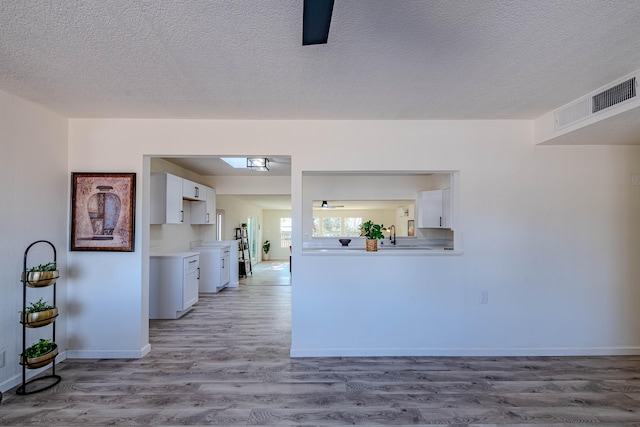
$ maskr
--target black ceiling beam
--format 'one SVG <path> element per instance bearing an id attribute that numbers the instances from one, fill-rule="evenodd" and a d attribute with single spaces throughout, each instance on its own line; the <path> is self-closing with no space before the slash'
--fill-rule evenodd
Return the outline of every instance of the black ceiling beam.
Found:
<path id="1" fill-rule="evenodd" d="M 327 43 L 333 8 L 334 0 L 304 0 L 303 11 L 303 45 L 323 44 Z"/>

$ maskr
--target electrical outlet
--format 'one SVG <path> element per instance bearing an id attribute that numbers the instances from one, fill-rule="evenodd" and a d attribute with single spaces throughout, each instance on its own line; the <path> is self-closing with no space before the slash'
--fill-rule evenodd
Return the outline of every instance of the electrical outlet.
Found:
<path id="1" fill-rule="evenodd" d="M 631 184 L 635 186 L 636 186 L 640 185 L 640 173 L 632 173 L 631 176 Z"/>
<path id="2" fill-rule="evenodd" d="M 5 364 L 5 352 L 4 350 L 0 352 L 0 368 L 3 368 Z"/>
<path id="3" fill-rule="evenodd" d="M 489 296 L 488 297 L 488 292 L 487 290 L 483 290 L 481 291 L 480 302 L 482 304 L 488 304 Z"/>

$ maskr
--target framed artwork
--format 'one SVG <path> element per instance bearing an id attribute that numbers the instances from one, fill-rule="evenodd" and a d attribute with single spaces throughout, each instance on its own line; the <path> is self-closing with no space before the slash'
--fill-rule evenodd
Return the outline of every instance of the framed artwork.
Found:
<path id="1" fill-rule="evenodd" d="M 134 252 L 135 198 L 136 173 L 72 173 L 71 222 L 71 251 L 113 251 Z"/>
<path id="2" fill-rule="evenodd" d="M 407 227 L 408 232 L 408 236 L 414 236 L 415 234 L 414 224 L 414 220 L 408 220 L 408 229 Z"/>

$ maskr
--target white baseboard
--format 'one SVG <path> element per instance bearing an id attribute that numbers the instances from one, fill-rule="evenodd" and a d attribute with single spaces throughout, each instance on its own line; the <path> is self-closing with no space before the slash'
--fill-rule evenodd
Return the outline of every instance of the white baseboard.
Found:
<path id="1" fill-rule="evenodd" d="M 118 359 L 141 358 L 150 352 L 151 348 L 149 343 L 139 350 L 67 350 L 67 358 L 72 359 Z"/>
<path id="2" fill-rule="evenodd" d="M 493 357 L 504 356 L 605 356 L 632 355 L 640 355 L 640 347 L 568 347 L 546 348 L 336 348 L 332 349 L 322 348 L 291 348 L 289 356 L 293 358 L 304 357 L 403 357 L 411 356 L 415 357 L 430 356 L 489 356 Z"/>
<path id="3" fill-rule="evenodd" d="M 8 379 L 0 384 L 0 391 L 4 393 L 9 390 L 21 384 L 22 382 L 22 366 L 20 369 L 20 373 Z M 40 374 L 41 373 L 51 369 L 50 365 L 41 368 L 35 369 L 27 369 L 25 373 L 26 381 Z M 55 364 L 57 365 L 67 359 L 67 351 L 62 351 L 64 352 L 59 352 L 55 359 Z"/>

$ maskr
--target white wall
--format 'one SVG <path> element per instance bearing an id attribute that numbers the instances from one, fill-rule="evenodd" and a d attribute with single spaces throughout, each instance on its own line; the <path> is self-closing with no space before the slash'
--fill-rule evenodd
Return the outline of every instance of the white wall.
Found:
<path id="1" fill-rule="evenodd" d="M 280 218 L 291 218 L 291 210 L 263 210 L 263 224 L 262 228 L 263 236 L 262 243 L 268 239 L 271 243 L 269 255 L 269 260 L 278 260 L 289 261 L 290 251 L 288 245 L 282 249 L 280 239 Z"/>
<path id="2" fill-rule="evenodd" d="M 70 170 L 145 172 L 144 154 L 237 155 L 249 152 L 292 155 L 292 221 L 302 224 L 302 171 L 353 170 L 389 171 L 408 170 L 460 171 L 457 189 L 456 237 L 464 240 L 463 256 L 393 256 L 365 254 L 345 258 L 301 253 L 302 228 L 294 228 L 292 355 L 419 354 L 616 354 L 640 352 L 640 311 L 638 307 L 640 267 L 635 258 L 640 251 L 640 187 L 630 186 L 630 173 L 640 172 L 640 146 L 534 146 L 532 121 L 298 121 L 102 120 L 70 120 Z M 135 254 L 69 253 L 69 259 L 78 272 L 72 279 L 74 302 L 83 308 L 68 331 L 84 354 L 141 351 L 145 344 L 146 289 L 147 203 L 138 192 Z M 87 315 L 98 304 L 119 306 L 118 316 L 100 324 Z M 390 158 L 361 147 L 393 146 L 412 155 Z M 479 304 L 481 290 L 489 291 L 489 304 Z M 139 176 L 139 188 L 144 192 L 146 176 Z"/>
<path id="3" fill-rule="evenodd" d="M 291 190 L 291 176 L 275 176 L 271 177 L 265 176 L 207 176 L 209 185 L 216 188 L 217 194 L 224 195 L 289 195 Z"/>
<path id="4" fill-rule="evenodd" d="M 60 314 L 56 322 L 56 341 L 62 354 L 58 359 L 62 361 L 67 345 L 66 331 L 68 312 L 66 299 L 67 287 L 67 262 L 68 200 L 70 177 L 67 170 L 67 120 L 34 104 L 0 91 L 0 169 L 2 176 L 0 180 L 0 258 L 2 265 L 0 269 L 0 353 L 4 352 L 5 365 L 0 370 L 0 391 L 5 391 L 20 382 L 22 369 L 18 362 L 22 347 L 22 328 L 18 317 L 23 305 L 21 278 L 24 252 L 32 242 L 43 239 L 52 242 L 57 250 L 57 262 L 62 277 L 58 280 L 56 305 L 60 308 Z M 52 252 L 49 245 L 37 244 L 29 254 L 28 267 L 52 260 Z M 42 297 L 52 303 L 52 288 L 33 289 L 29 288 L 27 303 L 35 301 Z M 50 338 L 51 326 L 27 331 L 27 346 L 41 338 Z"/>
<path id="5" fill-rule="evenodd" d="M 235 229 L 241 227 L 241 223 L 247 223 L 249 216 L 258 219 L 258 224 L 262 224 L 263 212 L 261 208 L 245 199 L 229 195 L 221 195 L 217 197 L 217 209 L 224 210 L 225 220 L 223 226 L 224 239 L 231 240 L 235 238 Z M 258 241 L 256 246 L 260 252 L 262 239 L 260 230 L 258 234 Z M 256 256 L 258 261 L 261 259 L 261 254 L 257 252 Z"/>

